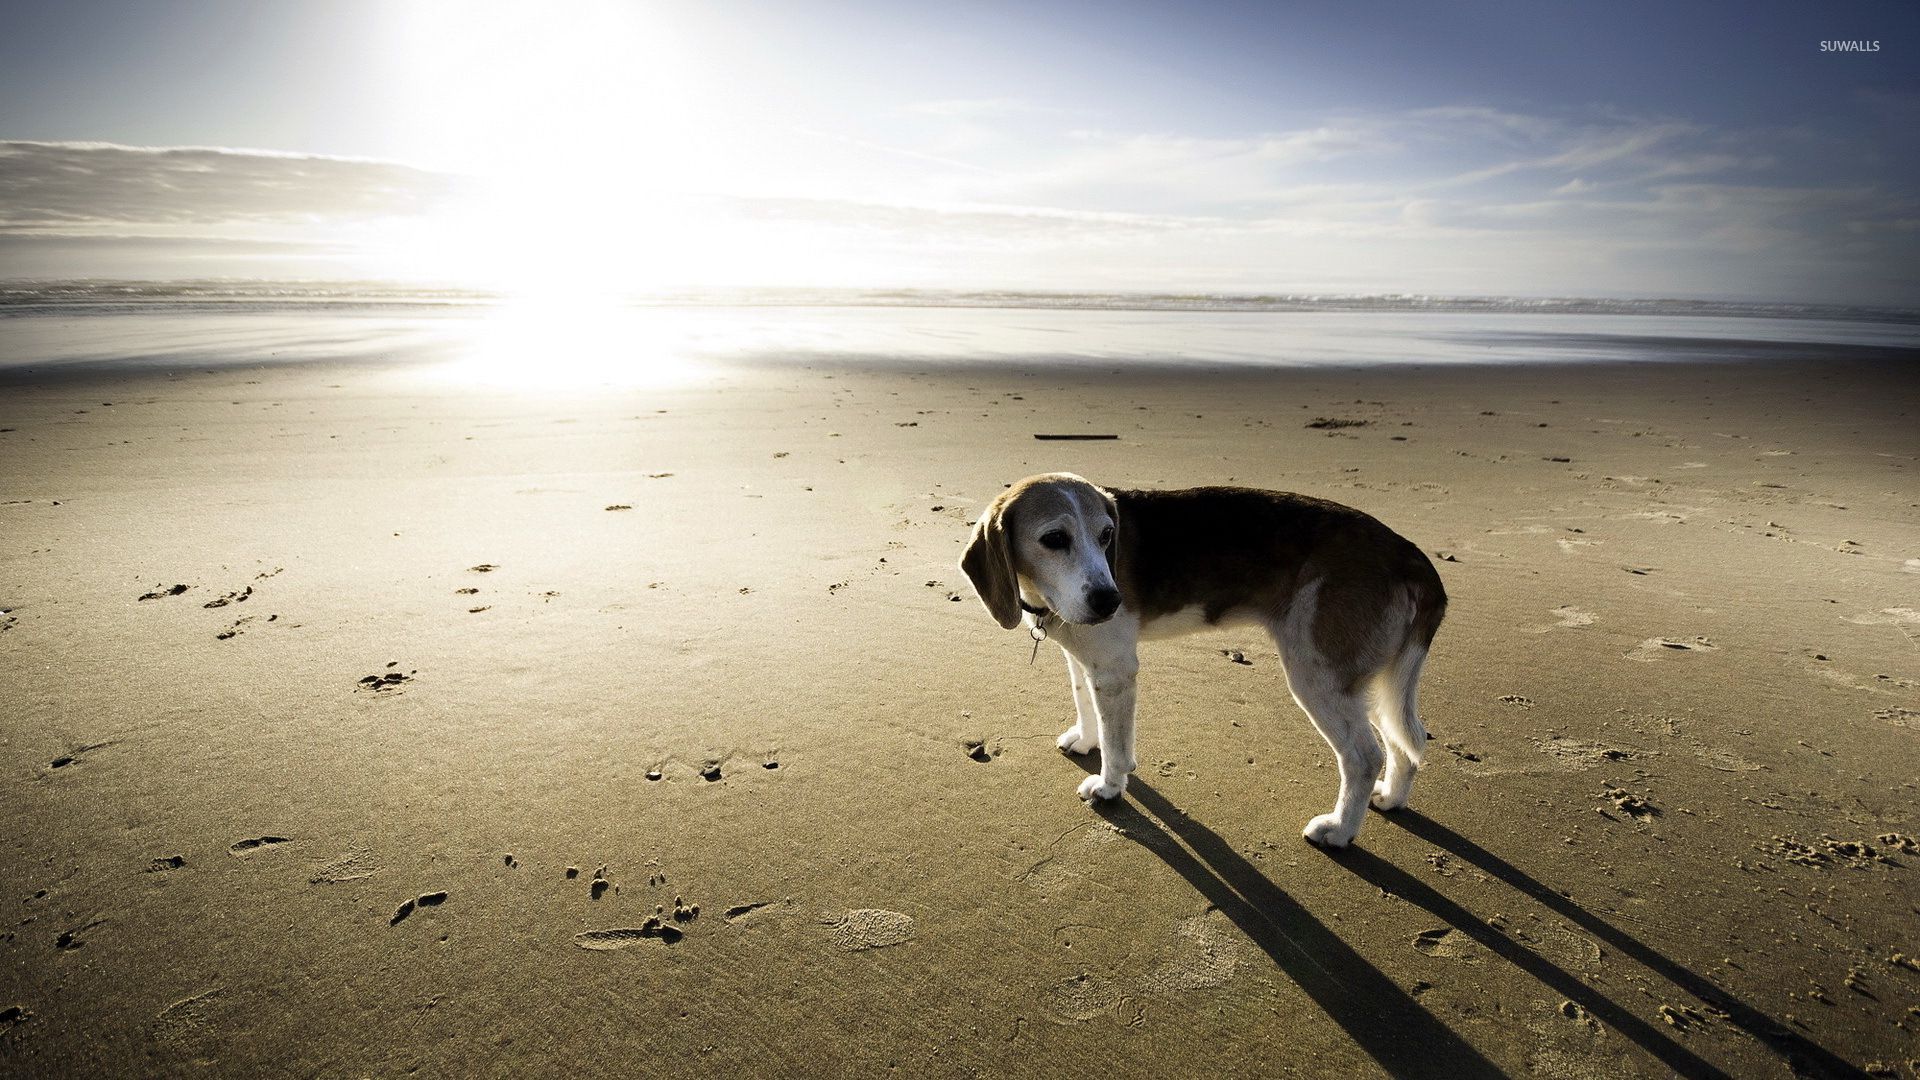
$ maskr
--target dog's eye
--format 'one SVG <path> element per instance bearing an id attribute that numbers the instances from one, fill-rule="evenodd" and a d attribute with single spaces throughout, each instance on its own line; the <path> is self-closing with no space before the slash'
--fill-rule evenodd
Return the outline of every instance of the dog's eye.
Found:
<path id="1" fill-rule="evenodd" d="M 1071 539 L 1068 533 L 1062 530 L 1055 530 L 1043 534 L 1039 539 L 1042 546 L 1054 551 L 1065 551 L 1070 547 Z"/>
<path id="2" fill-rule="evenodd" d="M 1101 532 L 1100 541 L 1101 548 L 1105 548 L 1111 546 L 1114 536 L 1114 530 L 1111 526 Z"/>

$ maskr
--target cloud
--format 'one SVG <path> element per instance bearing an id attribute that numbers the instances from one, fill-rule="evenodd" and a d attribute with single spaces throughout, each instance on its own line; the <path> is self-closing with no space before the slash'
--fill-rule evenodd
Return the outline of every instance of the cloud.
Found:
<path id="1" fill-rule="evenodd" d="M 54 231 L 67 232 L 125 231 L 130 227 L 169 229 L 223 225 L 309 226 L 320 222 L 414 215 L 426 212 L 460 188 L 458 178 L 394 163 L 361 159 L 204 147 L 132 147 L 105 143 L 0 141 L 0 228 L 12 232 Z"/>
<path id="2" fill-rule="evenodd" d="M 899 112 L 909 115 L 955 119 L 989 119 L 999 117 L 1025 115 L 1054 115 L 1067 113 L 1069 110 L 1011 98 L 1000 98 L 976 99 L 948 99 L 916 102 L 900 107 Z"/>
<path id="3" fill-rule="evenodd" d="M 1451 106 L 1404 110 L 1338 110 L 1298 127 L 1230 135 L 1040 124 L 1037 111 L 1019 102 L 932 102 L 916 107 L 918 123 L 891 139 L 865 138 L 858 145 L 903 165 L 918 157 L 926 169 L 888 169 L 886 187 L 892 199 L 934 205 L 946 202 L 1001 202 L 1159 214 L 1260 216 L 1279 206 L 1305 207 L 1308 191 L 1338 189 L 1337 201 L 1374 200 L 1449 189 L 1476 189 L 1479 201 L 1525 201 L 1550 195 L 1555 189 L 1647 184 L 1662 179 L 1763 173 L 1777 165 L 1778 133 L 1721 133 L 1681 119 L 1613 114 L 1536 115 L 1478 106 Z"/>
<path id="4" fill-rule="evenodd" d="M 0 239 L 11 237 L 9 271 L 98 276 L 229 257 L 237 272 L 388 273 L 438 277 L 485 265 L 505 268 L 564 263 L 699 275 L 698 283 L 1252 289 L 1720 296 L 1920 304 L 1920 194 L 1910 177 L 1832 133 L 1718 130 L 1680 119 L 1603 113 L 1540 115 L 1468 105 L 1396 111 L 1335 111 L 1290 128 L 1233 135 L 1101 128 L 1012 101 L 932 102 L 889 111 L 887 123 L 840 132 L 797 131 L 813 154 L 805 174 L 768 166 L 736 190 L 666 194 L 618 185 L 618 201 L 597 205 L 593 183 L 552 167 L 505 205 L 490 204 L 478 181 L 392 162 L 200 147 L 140 148 L 94 143 L 0 143 Z M 1823 170 L 1799 161 L 1816 145 Z"/>

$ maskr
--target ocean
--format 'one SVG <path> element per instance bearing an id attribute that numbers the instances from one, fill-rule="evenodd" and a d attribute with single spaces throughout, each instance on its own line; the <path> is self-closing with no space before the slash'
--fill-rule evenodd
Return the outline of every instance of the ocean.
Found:
<path id="1" fill-rule="evenodd" d="M 620 297 L 573 295 L 517 296 L 372 283 L 226 282 L 0 283 L 0 368 L 14 373 L 132 367 L 170 370 L 323 361 L 423 367 L 473 381 L 611 382 L 735 366 L 810 362 L 951 365 L 1031 364 L 1283 367 L 1548 363 L 1674 359 L 1748 361 L 1834 350 L 1920 349 L 1920 311 L 1699 301 L 1407 296 L 1190 295 L 892 290 L 723 290 Z"/>

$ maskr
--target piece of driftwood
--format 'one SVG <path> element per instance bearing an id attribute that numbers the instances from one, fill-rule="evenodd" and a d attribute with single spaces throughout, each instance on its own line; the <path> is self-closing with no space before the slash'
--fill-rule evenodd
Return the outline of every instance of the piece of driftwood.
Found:
<path id="1" fill-rule="evenodd" d="M 1116 434 L 1082 434 L 1060 433 L 1036 433 L 1032 436 L 1037 440 L 1077 440 L 1081 441 L 1102 440 L 1116 440 L 1120 437 Z"/>

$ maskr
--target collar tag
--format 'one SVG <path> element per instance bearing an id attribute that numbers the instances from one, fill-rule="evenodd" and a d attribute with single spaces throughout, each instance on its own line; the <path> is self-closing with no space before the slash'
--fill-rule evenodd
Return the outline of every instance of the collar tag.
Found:
<path id="1" fill-rule="evenodd" d="M 1054 614 L 1049 608 L 1032 606 L 1021 596 L 1019 600 L 1019 607 L 1028 614 L 1032 620 L 1029 632 L 1035 644 L 1030 659 L 1030 666 L 1035 662 L 1040 643 L 1046 640 L 1049 635 L 1047 624 L 1055 619 Z"/>

